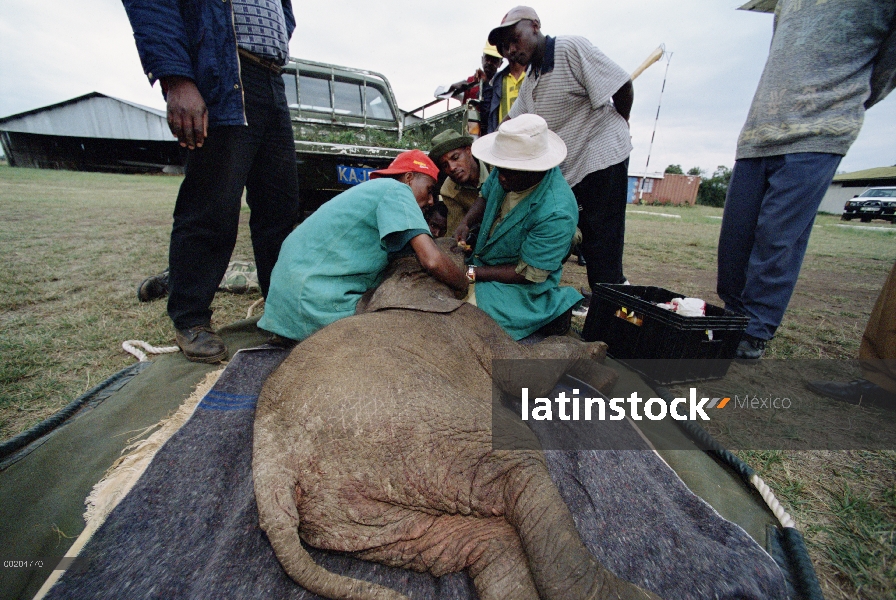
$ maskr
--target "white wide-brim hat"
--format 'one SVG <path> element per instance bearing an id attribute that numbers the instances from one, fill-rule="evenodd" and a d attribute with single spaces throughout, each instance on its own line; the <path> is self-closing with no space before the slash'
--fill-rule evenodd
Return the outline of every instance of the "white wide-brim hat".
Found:
<path id="1" fill-rule="evenodd" d="M 557 134 L 549 130 L 544 119 L 536 114 L 523 114 L 501 124 L 497 132 L 492 133 L 475 140 L 472 145 L 472 154 L 477 158 L 496 167 L 522 171 L 546 171 L 562 163 L 567 154 L 566 145 Z"/>

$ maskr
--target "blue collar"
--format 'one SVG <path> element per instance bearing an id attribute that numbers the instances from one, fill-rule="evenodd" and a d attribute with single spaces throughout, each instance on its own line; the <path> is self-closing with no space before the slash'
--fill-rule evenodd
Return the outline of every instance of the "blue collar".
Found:
<path id="1" fill-rule="evenodd" d="M 544 54 L 540 65 L 538 66 L 533 65 L 533 76 L 537 79 L 540 75 L 549 73 L 554 70 L 555 47 L 555 42 L 556 38 L 550 36 L 546 36 L 546 40 Z"/>

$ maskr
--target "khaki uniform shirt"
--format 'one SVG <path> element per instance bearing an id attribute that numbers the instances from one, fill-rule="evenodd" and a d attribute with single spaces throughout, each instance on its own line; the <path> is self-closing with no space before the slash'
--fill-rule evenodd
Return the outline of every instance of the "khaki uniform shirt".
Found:
<path id="1" fill-rule="evenodd" d="M 447 230 L 447 235 L 451 237 L 463 218 L 478 197 L 480 188 L 487 178 L 489 173 L 485 163 L 479 160 L 479 181 L 477 187 L 467 186 L 458 186 L 451 178 L 447 178 L 440 189 L 440 200 L 448 207 Z"/>

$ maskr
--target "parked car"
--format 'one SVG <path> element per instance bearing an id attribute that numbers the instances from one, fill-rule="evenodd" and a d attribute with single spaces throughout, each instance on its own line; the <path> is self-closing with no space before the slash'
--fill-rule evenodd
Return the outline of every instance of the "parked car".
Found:
<path id="1" fill-rule="evenodd" d="M 874 187 L 867 190 L 846 202 L 841 219 L 847 221 L 857 218 L 864 222 L 869 222 L 873 219 L 883 219 L 892 223 L 896 222 L 896 186 L 892 187 Z"/>

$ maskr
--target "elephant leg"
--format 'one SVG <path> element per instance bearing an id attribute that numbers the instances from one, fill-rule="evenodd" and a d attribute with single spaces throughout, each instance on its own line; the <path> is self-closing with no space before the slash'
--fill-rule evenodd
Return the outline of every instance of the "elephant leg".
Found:
<path id="1" fill-rule="evenodd" d="M 517 397 L 521 387 L 527 387 L 531 397 L 545 396 L 553 388 L 563 375 L 567 373 L 585 382 L 604 393 L 610 392 L 619 377 L 613 369 L 602 364 L 606 357 L 607 344 L 600 342 L 583 342 L 567 336 L 551 336 L 542 342 L 529 346 L 514 343 L 501 345 L 495 350 L 495 357 L 498 361 L 492 373 L 494 383 L 501 389 Z"/>
<path id="2" fill-rule="evenodd" d="M 572 517 L 543 464 L 533 464 L 514 469 L 509 473 L 505 486 L 505 499 L 508 520 L 517 530 L 530 565 L 531 573 L 541 598 L 548 600 L 575 600 L 611 598 L 615 600 L 657 600 L 658 596 L 617 577 L 599 563 L 586 549 L 575 527 Z"/>
<path id="3" fill-rule="evenodd" d="M 568 370 L 568 374 L 586 383 L 605 394 L 609 394 L 618 380 L 619 376 L 616 370 L 601 363 L 593 360 L 582 359 L 578 361 Z"/>
<path id="4" fill-rule="evenodd" d="M 586 342 L 567 336 L 550 336 L 540 343 L 533 346 L 535 348 L 542 347 L 548 349 L 547 352 L 552 352 L 557 353 L 559 348 L 564 348 L 561 352 L 575 358 L 583 358 L 602 362 L 606 358 L 606 354 L 608 347 L 606 343 L 600 341 L 590 342 Z M 544 356 L 544 358 L 551 358 L 551 356 Z"/>
<path id="5" fill-rule="evenodd" d="M 613 369 L 602 364 L 606 358 L 607 346 L 604 342 L 583 342 L 567 336 L 554 336 L 547 338 L 544 342 L 535 345 L 540 357 L 547 358 L 561 357 L 568 358 L 568 366 L 566 372 L 590 385 L 603 393 L 608 393 L 613 387 L 618 379 L 618 373 Z"/>
<path id="6" fill-rule="evenodd" d="M 429 523 L 422 535 L 404 539 L 355 554 L 360 558 L 398 567 L 407 568 L 439 576 L 467 569 L 474 582 L 481 600 L 501 600 L 507 598 L 526 600 L 539 600 L 516 530 L 502 517 L 482 517 L 459 515 L 445 515 L 437 517 L 422 514 L 418 517 Z M 408 520 L 416 520 L 409 515 Z"/>
<path id="7" fill-rule="evenodd" d="M 538 600 L 539 596 L 530 572 L 528 562 L 516 530 L 508 523 L 501 518 L 501 523 L 494 526 L 493 537 L 488 542 L 488 551 L 482 553 L 478 559 L 470 566 L 469 573 L 473 579 L 480 600 L 501 600 L 508 598 L 523 600 Z"/>

